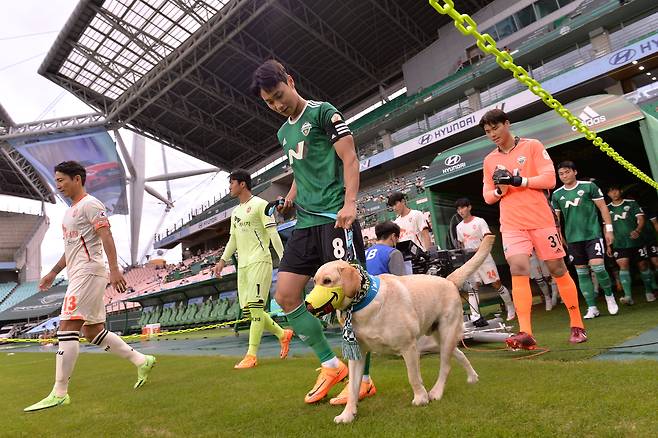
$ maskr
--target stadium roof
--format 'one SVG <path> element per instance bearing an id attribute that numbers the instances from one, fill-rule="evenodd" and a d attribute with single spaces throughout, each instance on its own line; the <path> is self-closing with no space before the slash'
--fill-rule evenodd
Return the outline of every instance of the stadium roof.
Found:
<path id="1" fill-rule="evenodd" d="M 40 73 L 68 90 L 107 116 L 108 122 L 124 124 L 143 134 L 225 169 L 254 166 L 280 150 L 274 134 L 283 121 L 248 91 L 250 74 L 264 59 L 275 58 L 281 60 L 291 72 L 302 95 L 317 100 L 329 100 L 344 111 L 402 79 L 402 64 L 430 44 L 436 37 L 438 28 L 448 22 L 449 18 L 439 15 L 427 3 L 414 0 L 364 0 L 352 2 L 331 0 L 81 0 L 39 69 Z M 469 0 L 459 7 L 470 14 L 489 4 L 492 0 Z"/>
<path id="2" fill-rule="evenodd" d="M 20 197 L 29 199 L 42 200 L 54 203 L 55 199 L 53 193 L 43 181 L 36 171 L 28 161 L 6 142 L 0 141 L 0 194 Z M 9 134 L 10 129 L 16 128 L 16 125 L 2 105 L 0 105 L 0 136 Z"/>

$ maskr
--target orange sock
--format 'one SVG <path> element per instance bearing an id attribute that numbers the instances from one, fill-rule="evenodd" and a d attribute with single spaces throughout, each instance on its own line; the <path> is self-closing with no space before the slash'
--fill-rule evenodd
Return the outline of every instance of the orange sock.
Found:
<path id="1" fill-rule="evenodd" d="M 529 276 L 516 276 L 512 275 L 512 292 L 513 300 L 519 323 L 519 331 L 532 335 L 531 320 L 532 296 L 530 285 Z"/>
<path id="2" fill-rule="evenodd" d="M 584 327 L 579 308 L 578 295 L 577 289 L 575 283 L 567 271 L 562 277 L 552 277 L 555 279 L 559 293 L 569 313 L 571 327 L 585 328 Z"/>

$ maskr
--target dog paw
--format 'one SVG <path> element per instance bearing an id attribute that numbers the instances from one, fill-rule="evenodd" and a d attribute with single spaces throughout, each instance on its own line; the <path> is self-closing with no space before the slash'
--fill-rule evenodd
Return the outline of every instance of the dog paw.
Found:
<path id="1" fill-rule="evenodd" d="M 348 423 L 352 422 L 355 418 L 355 414 L 356 413 L 343 411 L 343 413 L 341 413 L 341 415 L 334 417 L 334 422 L 338 424 L 343 423 Z"/>
<path id="2" fill-rule="evenodd" d="M 412 405 L 417 406 L 423 406 L 428 404 L 430 400 L 427 393 L 425 391 L 424 393 L 416 395 L 415 395 L 413 400 L 412 401 Z"/>
<path id="3" fill-rule="evenodd" d="M 439 400 L 442 398 L 443 392 L 442 390 L 432 389 L 429 393 L 428 395 L 430 400 L 434 401 Z"/>
<path id="4" fill-rule="evenodd" d="M 467 383 L 470 384 L 474 384 L 478 382 L 479 381 L 479 377 L 477 374 L 473 374 L 467 378 Z"/>

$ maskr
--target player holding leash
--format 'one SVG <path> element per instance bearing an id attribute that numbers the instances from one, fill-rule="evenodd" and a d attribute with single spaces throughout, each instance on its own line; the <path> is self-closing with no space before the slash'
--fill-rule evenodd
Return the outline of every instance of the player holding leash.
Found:
<path id="1" fill-rule="evenodd" d="M 359 184 L 359 164 L 352 134 L 339 111 L 328 102 L 320 102 L 304 99 L 297 92 L 294 80 L 280 63 L 273 59 L 262 64 L 252 75 L 251 91 L 264 100 L 270 109 L 287 119 L 276 134 L 293 171 L 294 180 L 281 208 L 283 213 L 295 204 L 297 208 L 297 222 L 291 238 L 287 242 L 277 279 L 276 298 L 285 313 L 294 331 L 305 344 L 312 348 L 321 363 L 321 370 L 314 386 L 305 396 L 305 403 L 314 403 L 323 399 L 334 385 L 347 377 L 348 368 L 333 352 L 323 333 L 321 322 L 308 311 L 303 301 L 304 287 L 322 264 L 328 261 L 345 258 L 350 250 L 361 263 L 365 264 L 363 241 L 360 227 L 356 218 L 356 203 Z"/>

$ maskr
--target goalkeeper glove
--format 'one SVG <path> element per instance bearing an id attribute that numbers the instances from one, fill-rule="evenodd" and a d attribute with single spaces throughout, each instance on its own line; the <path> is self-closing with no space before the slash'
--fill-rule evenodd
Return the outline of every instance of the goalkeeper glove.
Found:
<path id="1" fill-rule="evenodd" d="M 520 176 L 516 175 L 512 175 L 510 171 L 506 169 L 497 169 L 493 174 L 493 181 L 495 185 L 509 185 L 517 187 L 523 185 L 524 178 Z"/>

